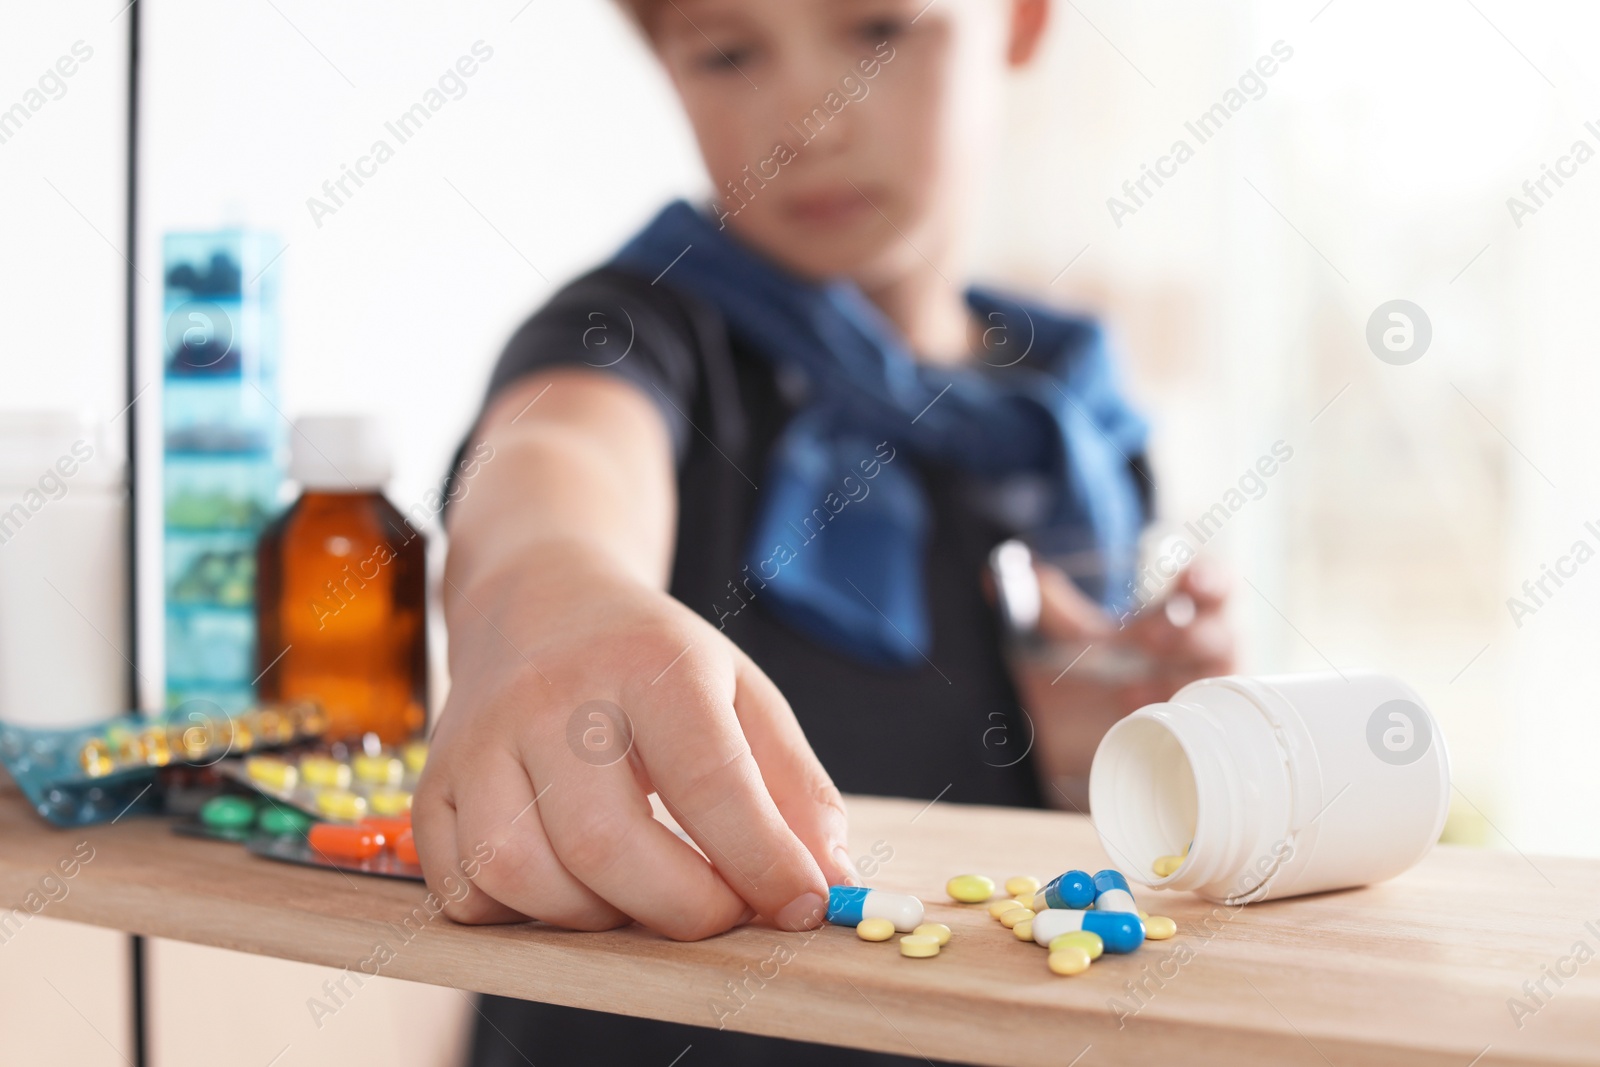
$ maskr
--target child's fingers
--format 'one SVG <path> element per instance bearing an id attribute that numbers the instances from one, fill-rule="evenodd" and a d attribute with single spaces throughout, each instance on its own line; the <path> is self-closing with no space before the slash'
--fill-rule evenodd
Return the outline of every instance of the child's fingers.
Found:
<path id="1" fill-rule="evenodd" d="M 842 798 L 805 738 L 785 697 L 759 667 L 742 652 L 735 652 L 736 681 L 735 711 L 770 794 L 788 825 L 812 853 L 829 885 L 854 884 L 856 880 L 847 847 L 848 837 L 847 818 Z"/>
<path id="2" fill-rule="evenodd" d="M 1041 600 L 1039 630 L 1049 640 L 1063 642 L 1079 642 L 1104 637 L 1114 632 L 1112 623 L 1100 606 L 1082 594 L 1063 571 L 1049 564 L 1035 563 L 1035 570 L 1038 576 Z"/>
<path id="3" fill-rule="evenodd" d="M 460 854 L 456 841 L 456 810 L 441 794 L 430 792 L 425 785 L 415 796 L 412 815 L 413 834 L 427 885 L 434 895 L 444 902 L 443 910 L 446 916 L 457 922 L 471 924 L 507 923 L 523 921 L 528 917 L 506 906 L 470 884 L 458 866 Z"/>
<path id="4" fill-rule="evenodd" d="M 649 927 L 677 940 L 695 940 L 725 931 L 737 924 L 749 909 L 702 856 L 654 818 L 649 802 L 640 791 L 626 759 L 598 767 L 575 757 L 558 739 L 557 749 L 548 748 L 537 759 L 533 769 L 540 782 L 553 781 L 539 804 L 546 834 L 563 866 L 606 902 Z"/>
<path id="5" fill-rule="evenodd" d="M 1179 577 L 1179 588 L 1193 599 L 1197 614 L 1205 614 L 1221 610 L 1226 603 L 1232 583 L 1227 570 L 1216 562 L 1202 558 L 1191 563 Z"/>
<path id="6" fill-rule="evenodd" d="M 551 791 L 538 798 L 526 771 L 511 750 L 490 752 L 474 770 L 472 789 L 463 791 L 457 805 L 457 846 L 461 862 L 472 874 L 474 884 L 492 898 L 526 916 L 571 929 L 598 930 L 624 925 L 628 918 L 573 876 L 560 862 L 547 837 L 541 817 Z"/>
<path id="7" fill-rule="evenodd" d="M 825 912 L 827 886 L 821 870 L 804 843 L 790 829 L 770 794 L 732 705 L 736 685 L 723 672 L 722 663 L 682 663 L 670 676 L 640 690 L 637 697 L 647 704 L 636 723 L 638 750 L 663 800 L 734 891 L 760 913 L 785 929 L 805 929 L 819 925 Z"/>

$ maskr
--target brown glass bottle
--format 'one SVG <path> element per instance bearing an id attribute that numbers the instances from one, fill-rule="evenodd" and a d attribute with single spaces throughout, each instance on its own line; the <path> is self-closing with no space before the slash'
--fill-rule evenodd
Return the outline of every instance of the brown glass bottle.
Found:
<path id="1" fill-rule="evenodd" d="M 258 543 L 258 695 L 262 701 L 318 700 L 328 715 L 327 741 L 357 741 L 370 732 L 386 744 L 398 743 L 422 731 L 426 717 L 427 677 L 425 590 L 425 537 L 374 487 L 387 477 L 317 477 L 315 471 L 298 477 L 306 489 L 298 500 L 264 530 Z M 339 453 L 335 445 L 347 444 L 337 432 L 350 427 L 336 424 L 331 427 L 297 426 L 297 437 L 321 438 L 322 446 L 312 464 Z M 359 451 L 343 467 L 352 471 L 361 465 Z M 326 484 L 343 480 L 343 489 Z"/>

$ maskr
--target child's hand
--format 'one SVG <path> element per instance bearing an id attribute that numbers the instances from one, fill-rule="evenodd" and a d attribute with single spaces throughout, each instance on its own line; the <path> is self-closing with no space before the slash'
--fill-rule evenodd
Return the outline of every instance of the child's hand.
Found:
<path id="1" fill-rule="evenodd" d="M 816 926 L 824 913 L 828 883 L 851 882 L 842 799 L 811 750 L 781 693 L 744 653 L 692 611 L 667 595 L 574 548 L 469 590 L 451 589 L 453 685 L 415 801 L 414 829 L 428 884 L 449 903 L 445 914 L 467 923 L 514 922 L 530 917 L 585 931 L 612 928 L 634 919 L 675 939 L 697 939 L 727 930 L 758 912 L 788 930 Z M 649 795 L 653 790 L 710 862 L 652 817 Z"/>
<path id="2" fill-rule="evenodd" d="M 1230 586 L 1227 576 L 1215 566 L 1198 560 L 1180 576 L 1168 600 L 1150 605 L 1123 627 L 1080 592 L 1063 572 L 1046 564 L 1036 564 L 1041 589 L 1040 633 L 1064 652 L 1060 661 L 1048 663 L 1021 661 L 1012 667 L 1022 703 L 1035 729 L 1034 757 L 1047 787 L 1047 799 L 1058 805 L 1086 807 L 1086 778 L 1101 736 L 1121 717 L 1148 704 L 1165 700 L 1190 681 L 1234 671 L 1234 641 L 1224 613 Z M 1182 603 L 1180 595 L 1192 603 L 1193 612 L 1168 611 L 1165 605 Z"/>

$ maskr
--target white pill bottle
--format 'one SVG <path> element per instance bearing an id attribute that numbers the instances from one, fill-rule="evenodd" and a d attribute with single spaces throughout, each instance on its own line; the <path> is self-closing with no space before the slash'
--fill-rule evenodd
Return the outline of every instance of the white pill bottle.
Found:
<path id="1" fill-rule="evenodd" d="M 1169 701 L 1145 706 L 1112 726 L 1096 751 L 1089 782 L 1091 814 L 1103 848 L 1128 878 L 1150 887 L 1193 891 L 1214 902 L 1234 905 L 1369 884 L 1395 876 L 1417 863 L 1438 839 L 1447 813 L 1450 789 L 1447 753 L 1437 723 L 1415 691 L 1397 679 L 1373 673 L 1346 672 L 1260 677 L 1230 676 L 1199 681 L 1182 688 Z M 1159 878 L 1152 868 L 1157 857 L 1184 854 L 1188 856 L 1174 873 Z"/>

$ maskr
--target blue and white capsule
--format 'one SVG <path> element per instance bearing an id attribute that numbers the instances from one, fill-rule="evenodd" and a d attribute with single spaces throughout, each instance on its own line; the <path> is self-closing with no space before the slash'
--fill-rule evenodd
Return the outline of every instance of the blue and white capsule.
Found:
<path id="1" fill-rule="evenodd" d="M 1096 873 L 1093 878 L 1093 887 L 1095 892 L 1094 907 L 1095 911 L 1135 913 L 1139 910 L 1126 880 L 1121 872 L 1113 869 L 1106 869 Z"/>
<path id="2" fill-rule="evenodd" d="M 1035 895 L 1032 910 L 1039 912 L 1049 909 L 1084 909 L 1094 902 L 1096 895 L 1095 885 L 1090 875 L 1081 870 L 1070 870 L 1053 878 Z"/>
<path id="3" fill-rule="evenodd" d="M 1138 949 L 1145 939 L 1145 926 L 1136 913 L 1098 910 L 1050 909 L 1036 914 L 1032 921 L 1033 938 L 1039 945 L 1048 947 L 1051 941 L 1062 934 L 1079 930 L 1092 932 L 1101 937 L 1106 953 L 1130 953 Z"/>
<path id="4" fill-rule="evenodd" d="M 860 924 L 864 919 L 881 918 L 890 920 L 898 932 L 910 933 L 924 920 L 924 906 L 921 900 L 913 896 L 896 894 L 855 886 L 830 886 L 826 920 L 831 924 L 854 927 Z"/>

